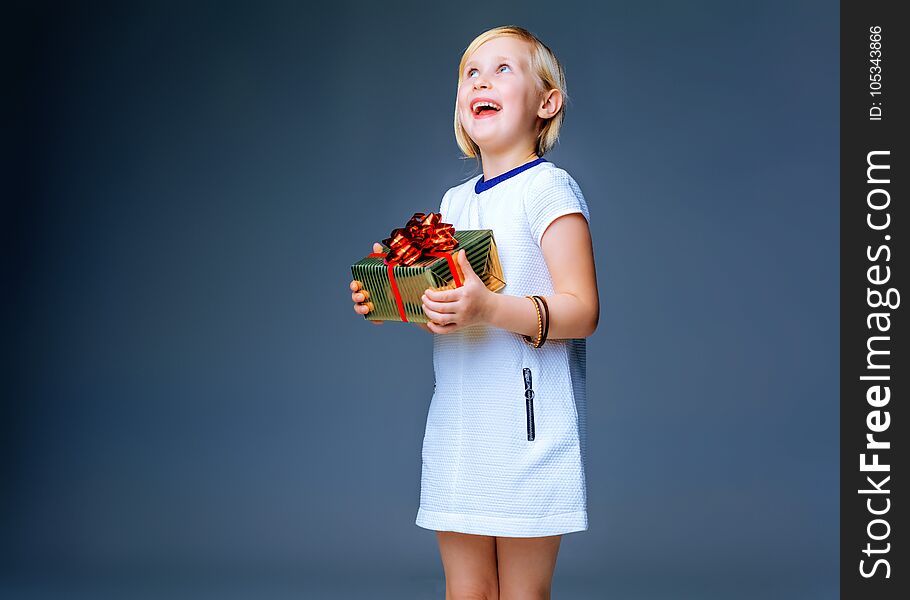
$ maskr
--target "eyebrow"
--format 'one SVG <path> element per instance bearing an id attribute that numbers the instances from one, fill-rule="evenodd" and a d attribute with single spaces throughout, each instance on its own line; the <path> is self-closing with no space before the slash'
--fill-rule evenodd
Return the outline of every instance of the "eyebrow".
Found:
<path id="1" fill-rule="evenodd" d="M 492 58 L 497 61 L 502 61 L 516 63 L 517 61 L 511 57 L 501 56 L 497 56 Z M 471 65 L 477 64 L 472 57 L 465 65 L 466 68 Z"/>

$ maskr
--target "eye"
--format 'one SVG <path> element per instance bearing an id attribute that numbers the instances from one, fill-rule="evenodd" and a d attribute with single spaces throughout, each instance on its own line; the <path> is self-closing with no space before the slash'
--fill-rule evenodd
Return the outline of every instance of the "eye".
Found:
<path id="1" fill-rule="evenodd" d="M 477 69 L 476 68 L 472 68 L 468 70 L 467 75 L 469 77 L 471 77 L 473 72 L 477 71 Z"/>
<path id="2" fill-rule="evenodd" d="M 499 71 L 502 71 L 503 68 L 508 69 L 508 71 L 511 71 L 511 67 L 508 65 L 504 64 L 500 66 Z"/>

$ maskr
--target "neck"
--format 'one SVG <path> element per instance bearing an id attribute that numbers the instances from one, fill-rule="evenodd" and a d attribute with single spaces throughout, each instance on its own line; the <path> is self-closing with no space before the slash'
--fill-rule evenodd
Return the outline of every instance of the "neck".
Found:
<path id="1" fill-rule="evenodd" d="M 481 148 L 481 155 L 484 181 L 488 181 L 515 168 L 539 158 L 533 148 L 527 148 L 523 147 L 508 151 L 496 152 L 486 151 Z"/>

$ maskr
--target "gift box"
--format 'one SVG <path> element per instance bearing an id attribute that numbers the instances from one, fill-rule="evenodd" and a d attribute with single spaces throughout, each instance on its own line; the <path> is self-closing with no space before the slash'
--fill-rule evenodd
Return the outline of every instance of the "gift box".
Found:
<path id="1" fill-rule="evenodd" d="M 383 252 L 370 254 L 351 266 L 353 278 L 361 282 L 368 294 L 367 301 L 373 304 L 372 310 L 364 315 L 364 319 L 425 323 L 430 320 L 423 310 L 421 297 L 426 289 L 445 290 L 463 286 L 463 274 L 457 264 L 454 254 L 463 249 L 473 270 L 491 291 L 496 292 L 506 287 L 492 229 L 455 231 L 452 225 L 441 221 L 441 213 L 415 213 L 404 227 L 393 230 L 389 238 L 382 240 Z"/>

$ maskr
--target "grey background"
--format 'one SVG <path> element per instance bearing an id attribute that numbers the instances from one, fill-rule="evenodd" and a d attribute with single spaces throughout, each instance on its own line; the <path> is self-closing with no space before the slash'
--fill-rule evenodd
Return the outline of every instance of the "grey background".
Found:
<path id="1" fill-rule="evenodd" d="M 442 569 L 434 534 L 413 524 L 419 499 L 420 445 L 433 383 L 430 336 L 412 325 L 367 325 L 349 303 L 350 266 L 414 211 L 436 210 L 445 190 L 478 172 L 459 156 L 451 126 L 458 58 L 472 38 L 489 27 L 512 22 L 530 28 L 552 47 L 566 67 L 570 99 L 560 145 L 546 157 L 576 177 L 590 207 L 601 302 L 600 327 L 588 341 L 589 447 L 589 531 L 564 537 L 554 582 L 554 598 L 833 598 L 838 590 L 838 4 L 822 2 L 515 2 L 494 4 L 350 3 L 124 3 L 21 7 L 9 23 L 14 39 L 12 143 L 4 150 L 10 175 L 1 213 L 6 310 L 0 445 L 0 592 L 9 597 L 78 595 L 224 597 L 442 597 Z"/>

